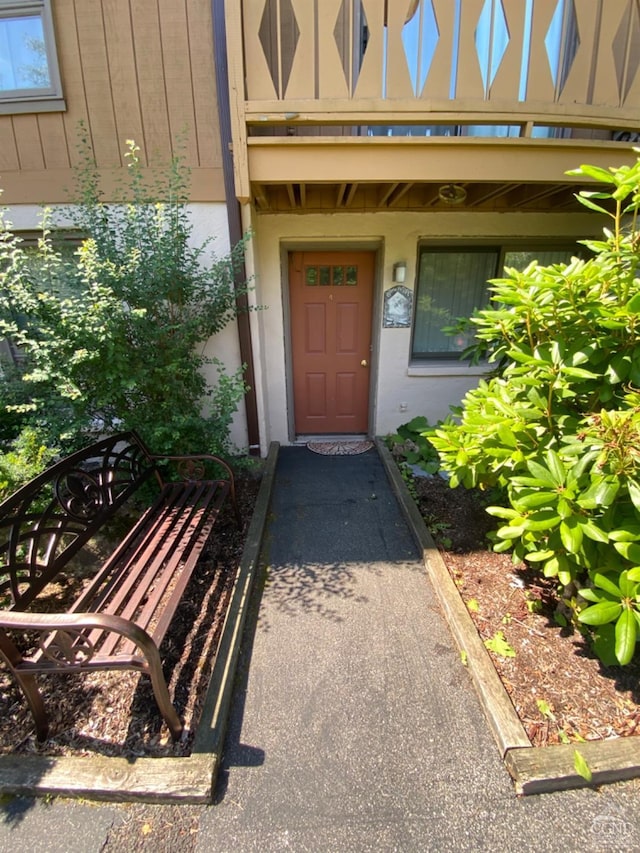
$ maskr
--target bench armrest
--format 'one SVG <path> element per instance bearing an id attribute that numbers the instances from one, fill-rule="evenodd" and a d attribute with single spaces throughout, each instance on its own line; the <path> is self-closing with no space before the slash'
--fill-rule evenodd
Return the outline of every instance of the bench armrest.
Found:
<path id="1" fill-rule="evenodd" d="M 66 640 L 62 639 L 56 644 L 54 653 L 48 650 L 43 641 L 40 647 L 49 664 L 48 668 L 56 662 L 62 667 L 89 664 L 94 652 L 89 640 L 80 641 L 76 647 L 72 647 L 72 642 L 83 632 L 98 630 L 117 633 L 130 640 L 139 648 L 151 667 L 160 662 L 159 652 L 155 643 L 146 631 L 127 619 L 116 615 L 89 613 L 61 614 L 36 613 L 15 611 L 0 611 L 0 630 L 17 631 L 36 631 L 43 635 L 59 632 L 66 636 Z M 19 656 L 24 663 L 25 668 L 34 668 L 32 662 Z"/>
<path id="2" fill-rule="evenodd" d="M 158 707 L 175 740 L 179 737 L 183 728 L 170 696 L 163 674 L 160 654 L 158 648 L 147 632 L 128 620 L 116 615 L 86 613 L 66 614 L 47 614 L 1 611 L 0 616 L 0 652 L 21 684 L 33 713 L 39 741 L 47 737 L 48 725 L 42 700 L 33 678 L 34 674 L 58 671 L 74 672 L 81 669 L 122 668 L 146 672 L 150 676 Z M 134 643 L 144 657 L 144 661 L 131 658 L 124 661 L 101 659 L 98 651 L 93 662 L 94 648 L 84 632 L 98 630 L 118 633 Z M 40 647 L 42 658 L 34 660 L 23 657 L 6 632 L 12 630 L 38 631 L 42 636 Z M 46 643 L 46 634 L 53 635 L 53 641 Z"/>
<path id="3" fill-rule="evenodd" d="M 162 455 L 150 457 L 153 462 L 175 462 L 179 473 L 183 480 L 199 480 L 203 479 L 204 467 L 202 463 L 207 462 L 213 462 L 225 470 L 230 481 L 233 485 L 234 481 L 233 472 L 230 465 L 218 456 L 215 456 L 211 453 L 199 453 L 195 454 L 187 454 L 183 456 L 174 456 Z"/>

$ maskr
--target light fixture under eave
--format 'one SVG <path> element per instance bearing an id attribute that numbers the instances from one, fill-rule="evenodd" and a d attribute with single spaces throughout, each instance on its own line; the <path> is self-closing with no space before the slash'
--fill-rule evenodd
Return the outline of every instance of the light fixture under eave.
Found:
<path id="1" fill-rule="evenodd" d="M 401 261 L 393 264 L 393 282 L 397 284 L 401 284 L 405 282 L 406 278 L 406 270 L 407 266 L 405 261 Z"/>
<path id="2" fill-rule="evenodd" d="M 462 185 L 456 184 L 447 184 L 440 187 L 438 194 L 440 200 L 448 204 L 453 205 L 460 204 L 464 202 L 467 196 L 467 191 Z"/>

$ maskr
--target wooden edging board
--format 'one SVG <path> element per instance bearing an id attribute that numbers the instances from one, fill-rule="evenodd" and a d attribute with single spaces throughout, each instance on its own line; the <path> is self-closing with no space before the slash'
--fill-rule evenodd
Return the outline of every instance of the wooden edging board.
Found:
<path id="1" fill-rule="evenodd" d="M 256 574 L 269 508 L 279 448 L 278 442 L 272 442 L 267 457 L 234 588 L 197 730 L 191 756 L 175 758 L 131 758 L 96 756 L 85 757 L 71 756 L 53 757 L 22 755 L 0 755 L 0 794 L 49 795 L 116 801 L 203 803 L 211 802 L 225 737 L 239 652 L 251 591 Z"/>
<path id="2" fill-rule="evenodd" d="M 383 440 L 376 438 L 376 446 L 391 484 L 423 557 L 425 567 L 455 640 L 465 661 L 491 730 L 497 743 L 506 767 L 514 780 L 516 793 L 525 795 L 598 785 L 640 776 L 640 738 L 631 737 L 537 748 L 532 745 L 474 624 L 414 501 L 411 497 L 397 465 Z M 589 782 L 575 770 L 576 751 L 585 760 L 592 776 Z"/>

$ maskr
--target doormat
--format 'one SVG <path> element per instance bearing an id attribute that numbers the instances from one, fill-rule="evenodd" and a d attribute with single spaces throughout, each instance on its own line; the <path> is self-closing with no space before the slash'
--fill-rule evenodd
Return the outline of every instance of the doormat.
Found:
<path id="1" fill-rule="evenodd" d="M 373 442 L 365 440 L 356 440 L 352 441 L 346 440 L 333 440 L 335 441 L 317 442 L 308 442 L 306 446 L 310 450 L 315 453 L 322 455 L 356 455 L 361 454 L 369 450 L 374 446 Z"/>

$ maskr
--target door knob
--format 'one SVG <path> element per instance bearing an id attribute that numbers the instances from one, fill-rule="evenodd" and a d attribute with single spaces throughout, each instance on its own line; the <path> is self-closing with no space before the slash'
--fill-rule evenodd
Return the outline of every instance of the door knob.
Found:
<path id="1" fill-rule="evenodd" d="M 361 366 L 366 367 L 368 366 L 368 363 L 366 359 L 362 359 L 364 360 L 361 360 Z"/>

